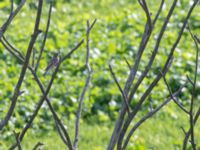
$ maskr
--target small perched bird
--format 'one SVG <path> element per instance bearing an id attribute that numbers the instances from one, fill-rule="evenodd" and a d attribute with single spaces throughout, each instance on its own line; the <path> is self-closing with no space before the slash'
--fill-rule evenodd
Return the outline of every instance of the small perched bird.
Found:
<path id="1" fill-rule="evenodd" d="M 58 53 L 54 54 L 54 55 L 52 59 L 49 63 L 45 70 L 44 75 L 43 73 L 44 77 L 48 72 L 51 68 L 52 69 L 57 66 L 60 60 L 59 53 Z"/>

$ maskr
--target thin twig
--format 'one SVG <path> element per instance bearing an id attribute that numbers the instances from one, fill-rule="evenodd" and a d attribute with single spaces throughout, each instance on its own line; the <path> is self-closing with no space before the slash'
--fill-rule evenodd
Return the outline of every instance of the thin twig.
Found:
<path id="1" fill-rule="evenodd" d="M 43 53 L 46 41 L 48 32 L 49 32 L 49 28 L 50 24 L 51 16 L 53 4 L 51 1 L 48 14 L 48 18 L 46 27 L 46 31 L 45 31 L 43 40 L 40 48 L 40 52 L 35 66 L 35 71 L 36 73 L 39 66 L 40 61 Z"/>
<path id="2" fill-rule="evenodd" d="M 36 50 L 37 49 L 33 48 L 32 53 L 32 65 L 31 63 L 32 67 L 34 67 L 35 61 L 35 56 Z"/>
<path id="3" fill-rule="evenodd" d="M 191 127 L 187 132 L 184 139 L 183 144 L 183 150 L 187 150 L 187 146 L 188 140 L 190 136 L 191 132 Z M 200 114 L 200 107 L 195 115 L 194 120 L 194 126 L 199 118 Z"/>
<path id="4" fill-rule="evenodd" d="M 26 1 L 27 0 L 21 0 L 20 4 L 19 4 L 15 10 L 14 12 L 13 9 L 13 2 L 15 1 L 12 0 L 11 3 L 11 11 L 9 16 L 5 23 L 4 23 L 2 27 L 0 27 L 0 40 L 1 38 L 6 30 L 7 30 L 8 27 L 14 18 L 22 8 L 24 5 Z"/>
<path id="5" fill-rule="evenodd" d="M 161 2 L 158 10 L 152 24 L 155 25 L 158 18 L 163 8 L 163 7 L 165 0 L 161 0 Z"/>
<path id="6" fill-rule="evenodd" d="M 194 86 L 194 84 L 190 77 L 187 75 L 186 74 L 187 79 L 192 86 Z"/>
<path id="7" fill-rule="evenodd" d="M 32 150 L 37 150 L 39 146 L 40 147 L 45 145 L 41 142 L 38 142 L 34 147 Z"/>
<path id="8" fill-rule="evenodd" d="M 18 150 L 22 150 L 21 144 L 19 138 L 19 134 L 21 133 L 17 133 L 14 131 L 15 138 L 17 143 Z"/>
<path id="9" fill-rule="evenodd" d="M 200 43 L 200 38 L 196 35 L 194 35 L 194 39 L 198 42 L 199 45 Z M 195 45 L 196 45 L 196 44 L 195 43 Z"/>
<path id="10" fill-rule="evenodd" d="M 152 28 L 152 22 L 151 15 L 149 11 L 148 7 L 146 3 L 146 0 L 138 0 L 139 3 L 142 7 L 146 15 L 148 25 L 151 30 Z"/>
<path id="11" fill-rule="evenodd" d="M 164 75 L 161 73 L 163 77 L 165 83 L 170 94 L 171 98 L 175 103 L 176 104 L 178 105 L 180 109 L 181 109 L 187 114 L 189 114 L 189 112 L 177 101 L 175 97 L 173 97 L 173 95 L 169 85 Z"/>
<path id="12" fill-rule="evenodd" d="M 185 130 L 181 125 L 181 130 L 182 130 L 185 136 L 187 135 L 185 134 L 187 134 Z"/>
<path id="13" fill-rule="evenodd" d="M 140 43 L 139 49 L 136 57 L 134 65 L 131 70 L 129 74 L 129 76 L 126 82 L 124 90 L 125 94 L 128 95 L 130 89 L 135 78 L 138 68 L 140 61 L 146 46 L 148 42 L 152 32 L 152 24 L 150 14 L 147 6 L 145 0 L 142 1 L 142 2 L 139 0 L 138 1 L 142 7 L 146 15 L 147 19 L 147 23 L 146 23 L 144 31 L 141 42 Z"/>
<path id="14" fill-rule="evenodd" d="M 58 133 L 62 141 L 67 145 L 68 145 L 68 142 L 65 135 L 64 135 L 62 130 L 64 129 L 61 129 L 61 128 L 58 123 L 54 124 L 56 125 Z"/>
<path id="15" fill-rule="evenodd" d="M 9 52 L 15 57 L 19 60 L 20 60 L 20 62 L 24 63 L 24 59 L 22 58 L 13 51 L 15 50 L 11 50 L 13 49 L 9 47 L 4 40 L 0 39 L 0 40 L 2 44 L 8 52 Z"/>
<path id="16" fill-rule="evenodd" d="M 66 59 L 70 57 L 72 53 L 76 50 L 83 44 L 84 40 L 83 39 L 77 44 L 76 45 L 71 51 L 70 49 L 70 53 L 69 51 L 65 56 L 61 58 L 61 62 L 65 61 Z"/>
<path id="17" fill-rule="evenodd" d="M 126 63 L 129 69 L 130 70 L 131 70 L 131 66 L 127 59 L 126 58 L 125 56 L 124 58 Z"/>
<path id="18" fill-rule="evenodd" d="M 12 45 L 6 38 L 3 34 L 2 38 L 6 43 L 6 44 L 12 48 L 14 52 L 16 52 L 23 60 L 24 58 L 24 57 L 22 53 L 14 47 Z"/>
<path id="19" fill-rule="evenodd" d="M 128 114 L 130 114 L 130 107 L 128 101 L 128 99 L 126 95 L 120 85 L 114 72 L 112 68 L 111 64 L 109 64 L 109 68 L 112 76 L 115 82 L 123 97 L 123 99 L 125 103 L 127 108 Z"/>
<path id="20" fill-rule="evenodd" d="M 90 33 L 92 29 L 96 22 L 96 18 L 90 26 L 90 24 L 88 20 L 87 23 L 87 27 L 86 36 L 87 40 L 86 47 L 87 50 L 86 59 L 85 65 L 88 72 L 88 76 L 85 82 L 85 85 L 81 94 L 79 98 L 79 103 L 78 110 L 76 115 L 75 130 L 75 136 L 73 146 L 73 150 L 76 150 L 78 145 L 79 130 L 80 126 L 80 121 L 82 108 L 84 97 L 86 92 L 89 87 L 89 85 L 91 78 L 92 74 L 92 70 L 91 70 L 89 61 L 90 55 Z"/>

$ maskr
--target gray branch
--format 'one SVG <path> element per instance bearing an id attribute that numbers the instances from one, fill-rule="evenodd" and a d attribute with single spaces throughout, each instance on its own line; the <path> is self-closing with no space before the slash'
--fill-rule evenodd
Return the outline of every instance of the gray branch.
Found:
<path id="1" fill-rule="evenodd" d="M 90 26 L 90 24 L 88 20 L 87 23 L 87 27 L 86 36 L 87 40 L 86 47 L 87 50 L 86 59 L 85 65 L 88 73 L 88 76 L 85 82 L 85 85 L 81 94 L 78 100 L 79 102 L 79 104 L 76 116 L 75 129 L 75 135 L 73 147 L 73 150 L 76 150 L 78 145 L 79 131 L 80 125 L 80 121 L 82 108 L 84 97 L 86 92 L 89 87 L 89 84 L 92 76 L 92 72 L 89 61 L 90 55 L 90 33 L 92 29 L 96 22 L 96 18 Z"/>

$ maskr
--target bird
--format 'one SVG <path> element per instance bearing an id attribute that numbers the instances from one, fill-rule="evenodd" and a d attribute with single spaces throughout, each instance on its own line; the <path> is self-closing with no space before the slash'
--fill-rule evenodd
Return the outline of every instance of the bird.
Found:
<path id="1" fill-rule="evenodd" d="M 45 70 L 43 74 L 45 76 L 48 72 L 51 68 L 52 69 L 58 65 L 60 60 L 59 53 L 55 53 L 53 57 L 49 63 L 48 64 L 48 65 Z"/>

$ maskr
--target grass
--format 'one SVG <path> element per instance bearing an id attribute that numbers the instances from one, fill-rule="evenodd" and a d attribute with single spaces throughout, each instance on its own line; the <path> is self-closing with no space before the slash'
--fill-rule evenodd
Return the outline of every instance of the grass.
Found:
<path id="1" fill-rule="evenodd" d="M 113 83 L 110 74 L 107 70 L 106 66 L 111 57 L 116 56 L 116 66 L 120 66 L 116 70 L 118 77 L 121 77 L 121 83 L 125 82 L 124 72 L 127 72 L 126 67 L 123 67 L 121 59 L 125 56 L 131 63 L 133 60 L 133 56 L 130 52 L 134 54 L 140 41 L 145 21 L 144 14 L 138 4 L 133 1 L 108 0 L 96 1 L 76 1 L 68 3 L 57 2 L 57 6 L 53 10 L 52 19 L 44 56 L 39 69 L 39 75 L 41 75 L 47 63 L 50 54 L 56 50 L 60 50 L 64 54 L 76 43 L 85 36 L 85 23 L 87 19 L 92 20 L 95 18 L 99 19 L 91 35 L 92 43 L 91 41 L 92 57 L 91 61 L 94 69 L 94 79 L 93 83 L 95 88 L 91 88 L 90 95 L 90 100 L 86 99 L 84 109 L 91 115 L 95 115 L 90 110 L 94 105 L 100 107 L 95 108 L 98 112 L 103 107 L 109 107 L 104 110 L 107 113 L 117 109 L 115 108 L 111 109 L 109 103 L 112 99 L 117 101 L 119 92 Z M 189 125 L 188 117 L 183 113 L 173 104 L 171 103 L 155 116 L 147 121 L 136 131 L 129 144 L 128 150 L 177 150 L 181 149 L 184 135 L 180 128 L 182 126 L 187 130 Z M 67 112 L 74 113 L 77 109 L 77 101 L 74 101 L 80 93 L 77 89 L 81 89 L 80 84 L 83 74 L 75 76 L 73 72 L 77 72 L 77 68 L 82 67 L 85 60 L 84 54 L 86 50 L 82 47 L 80 52 L 74 55 L 74 59 L 70 60 L 63 69 L 67 75 L 60 78 L 55 84 L 54 92 L 49 93 L 53 104 L 58 108 L 57 112 L 61 116 Z M 80 135 L 79 150 L 104 150 L 108 144 L 114 126 L 114 122 L 110 122 L 104 114 L 99 113 L 98 119 L 103 117 L 104 121 L 98 122 L 92 117 L 93 125 L 82 121 Z M 40 121 L 42 117 L 35 119 L 35 125 L 37 129 L 30 129 L 23 140 L 22 145 L 24 149 L 32 149 L 39 140 L 45 144 L 44 150 L 66 149 L 66 147 L 62 142 L 56 132 L 52 127 L 53 122 L 48 113 L 44 111 L 43 120 L 42 124 Z M 36 10 L 31 8 L 26 4 L 19 15 L 14 20 L 6 33 L 7 38 L 20 50 L 25 54 L 25 51 L 33 29 Z M 2 71 L 0 75 L 3 80 L 0 81 L 0 94 L 2 93 L 0 101 L 1 105 L 0 110 L 4 112 L 0 114 L 0 120 L 4 115 L 3 113 L 7 111 L 9 101 L 8 98 L 11 94 L 16 83 L 20 69 L 20 65 L 16 66 L 16 61 L 9 55 L 6 52 L 2 45 L 0 44 L 1 59 L 0 64 Z M 188 40 L 189 34 L 185 33 L 180 43 L 179 48 L 181 52 L 177 52 L 175 56 L 177 60 L 174 61 L 175 65 L 171 70 L 170 78 L 180 81 L 179 79 L 174 76 L 182 77 L 186 74 L 192 73 L 191 68 L 194 68 L 194 55 L 190 57 L 194 52 L 191 40 Z M 18 124 L 23 125 L 24 121 L 28 118 L 36 103 L 39 99 L 40 95 L 34 93 L 40 93 L 37 88 L 31 86 L 34 81 L 26 80 L 27 84 L 25 88 L 29 94 L 22 95 L 14 119 Z M 162 44 L 159 55 L 163 54 L 162 57 L 158 57 L 158 61 L 154 67 L 163 62 L 166 53 L 178 32 L 178 21 L 185 16 L 188 4 L 186 4 L 176 9 L 178 13 L 183 7 L 185 11 L 180 11 L 181 14 L 173 16 Z M 11 122 L 9 133 L 1 132 L 0 141 L 0 149 L 6 149 L 15 142 L 12 129 L 16 124 Z M 0 3 L 0 25 L 4 22 L 9 12 L 9 0 L 5 0 Z M 199 6 L 195 10 L 190 20 L 191 26 L 194 33 L 199 34 L 198 18 L 199 14 L 198 10 Z M 159 103 L 156 99 L 168 94 L 168 91 L 160 85 L 155 90 L 155 103 Z M 163 24 L 163 20 L 170 5 L 172 0 L 166 1 L 166 8 L 161 15 L 157 25 L 159 27 Z M 48 7 L 45 2 L 42 20 L 41 29 L 45 29 Z M 200 133 L 198 132 L 200 128 L 197 123 L 195 132 L 197 145 L 199 145 Z M 70 135 L 74 134 L 73 121 L 67 122 Z M 150 5 L 150 10 L 155 11 L 154 8 L 159 1 L 157 0 Z M 148 53 L 147 51 L 141 65 L 144 66 Z M 48 82 L 42 75 L 40 79 L 46 83 Z M 154 43 L 150 43 L 148 50 L 151 50 Z M 146 90 L 146 82 L 142 90 Z M 99 55 L 93 50 L 99 50 Z M 181 67 L 175 62 L 181 62 Z M 183 3 L 189 2 L 184 0 Z M 154 11 L 151 15 L 155 15 Z M 39 50 L 38 45 L 35 46 Z M 69 97 L 68 93 L 72 94 Z"/>
<path id="2" fill-rule="evenodd" d="M 180 127 L 182 126 L 186 129 L 188 129 L 188 120 L 187 116 L 183 113 L 172 103 L 167 106 L 152 118 L 148 120 L 136 131 L 129 144 L 127 150 L 169 150 L 177 150 L 181 149 L 183 141 L 184 135 Z M 90 124 L 83 122 L 81 124 L 81 129 L 79 141 L 79 150 L 105 150 L 107 145 L 113 129 L 114 123 L 98 123 Z M 33 148 L 36 143 L 40 141 L 45 144 L 42 150 L 52 150 L 57 149 L 62 150 L 66 149 L 65 145 L 63 144 L 55 130 L 49 130 L 45 132 L 39 129 L 37 133 L 32 130 L 29 130 L 24 139 L 22 145 L 24 149 L 29 149 Z M 0 146 L 4 146 L 0 149 L 7 149 L 14 141 L 13 137 L 8 139 L 10 140 L 6 141 L 5 140 L 1 142 Z M 195 130 L 196 140 L 197 145 L 200 145 L 199 138 L 200 140 L 200 128 L 197 123 Z M 68 125 L 68 129 L 71 135 L 73 135 L 74 129 L 72 121 Z"/>

